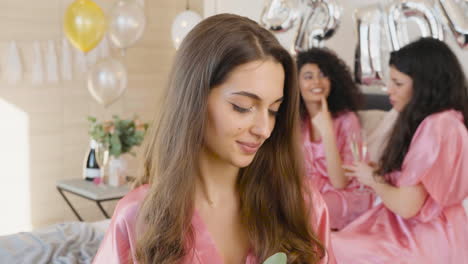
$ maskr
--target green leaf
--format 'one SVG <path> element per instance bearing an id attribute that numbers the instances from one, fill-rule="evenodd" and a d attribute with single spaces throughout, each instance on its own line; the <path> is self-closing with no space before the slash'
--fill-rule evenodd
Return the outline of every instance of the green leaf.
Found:
<path id="1" fill-rule="evenodd" d="M 285 253 L 279 252 L 281 253 L 277 253 L 267 259 L 263 264 L 287 264 L 287 257 Z"/>
<path id="2" fill-rule="evenodd" d="M 113 157 L 118 157 L 121 155 L 122 151 L 122 146 L 119 138 L 117 134 L 118 133 L 116 133 L 112 135 L 110 139 L 110 147 L 111 145 L 110 151 L 110 155 L 115 156 Z"/>
<path id="3" fill-rule="evenodd" d="M 88 132 L 91 138 L 102 144 L 109 146 L 109 155 L 117 157 L 125 153 L 129 153 L 133 155 L 132 151 L 132 147 L 141 145 L 145 136 L 148 125 L 149 124 L 138 121 L 138 131 L 135 121 L 138 117 L 135 115 L 134 119 L 121 119 L 118 115 L 113 115 L 112 120 L 99 122 L 96 117 L 88 116 L 89 126 Z M 143 125 L 144 130 L 141 130 L 141 125 Z"/>

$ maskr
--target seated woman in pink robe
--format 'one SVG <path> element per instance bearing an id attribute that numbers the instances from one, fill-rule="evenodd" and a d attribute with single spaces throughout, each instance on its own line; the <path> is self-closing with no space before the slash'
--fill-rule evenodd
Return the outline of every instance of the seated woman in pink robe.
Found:
<path id="1" fill-rule="evenodd" d="M 381 198 L 383 203 L 367 212 L 342 230 L 332 235 L 332 243 L 338 263 L 355 264 L 409 263 L 450 264 L 468 263 L 468 218 L 461 204 L 468 195 L 468 94 L 466 78 L 456 57 L 446 44 L 436 39 L 422 38 L 391 54 L 389 95 L 394 108 L 400 113 L 378 168 L 374 168 L 364 163 L 357 163 L 347 167 L 349 176 L 356 177 L 364 184 L 374 189 Z"/>
<path id="2" fill-rule="evenodd" d="M 322 194 L 329 210 L 331 229 L 340 229 L 369 209 L 372 205 L 375 198 L 371 190 L 363 190 L 357 180 L 347 178 L 342 167 L 343 164 L 351 164 L 355 159 L 359 159 L 366 154 L 360 152 L 358 147 L 353 156 L 352 149 L 353 142 L 358 146 L 362 146 L 361 135 L 361 128 L 358 118 L 355 113 L 358 109 L 362 96 L 361 92 L 354 82 L 347 66 L 335 53 L 327 49 L 314 48 L 297 54 L 297 63 L 299 71 L 299 83 L 301 94 L 300 110 L 302 122 L 302 139 L 305 158 L 306 175 Z"/>
<path id="3" fill-rule="evenodd" d="M 186 37 L 178 50 L 170 78 L 164 105 L 147 146 L 144 175 L 137 182 L 138 187 L 119 202 L 106 235 L 93 263 L 135 263 L 182 264 L 260 263 L 277 252 L 286 252 L 290 263 L 335 263 L 329 244 L 329 226 L 327 209 L 319 193 L 314 190 L 304 178 L 298 142 L 299 132 L 299 91 L 297 87 L 294 61 L 272 34 L 252 20 L 235 15 L 223 14 L 210 17 L 198 24 Z"/>

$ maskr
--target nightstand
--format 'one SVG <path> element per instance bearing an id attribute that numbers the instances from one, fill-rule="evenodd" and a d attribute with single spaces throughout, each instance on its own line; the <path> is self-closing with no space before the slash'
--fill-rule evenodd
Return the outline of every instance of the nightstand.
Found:
<path id="1" fill-rule="evenodd" d="M 109 214 L 105 211 L 101 204 L 103 202 L 115 200 L 119 200 L 120 199 L 127 194 L 130 190 L 129 186 L 127 185 L 116 187 L 104 184 L 100 184 L 98 185 L 92 182 L 81 179 L 71 179 L 67 180 L 61 180 L 56 183 L 57 189 L 77 218 L 81 221 L 84 221 L 77 211 L 73 206 L 64 193 L 65 192 L 71 193 L 94 202 L 95 202 L 103 214 L 106 218 L 110 218 Z"/>

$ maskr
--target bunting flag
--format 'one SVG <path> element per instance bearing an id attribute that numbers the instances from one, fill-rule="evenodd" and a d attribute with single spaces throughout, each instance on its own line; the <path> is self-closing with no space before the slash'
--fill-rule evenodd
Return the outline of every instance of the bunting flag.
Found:
<path id="1" fill-rule="evenodd" d="M 100 43 L 97 48 L 98 48 L 98 57 L 99 59 L 106 58 L 110 56 L 110 47 L 109 42 L 107 36 L 105 36 Z"/>
<path id="2" fill-rule="evenodd" d="M 32 83 L 36 85 L 40 85 L 44 82 L 43 62 L 42 56 L 41 47 L 40 43 L 38 41 L 34 41 L 33 46 L 33 50 L 32 71 Z"/>
<path id="3" fill-rule="evenodd" d="M 77 69 L 80 74 L 83 74 L 87 72 L 87 65 L 86 58 L 85 54 L 81 51 L 77 49 L 75 49 L 75 62 Z"/>
<path id="4" fill-rule="evenodd" d="M 91 66 L 95 65 L 97 61 L 98 57 L 98 46 L 95 47 L 95 48 L 90 51 L 86 54 L 86 62 L 88 67 Z"/>
<path id="5" fill-rule="evenodd" d="M 11 84 L 15 84 L 22 80 L 23 69 L 19 52 L 15 41 L 12 41 L 9 46 L 8 49 L 8 53 L 6 59 L 6 67 L 4 72 L 6 81 Z"/>
<path id="6" fill-rule="evenodd" d="M 60 69 L 62 79 L 66 81 L 72 80 L 72 60 L 69 42 L 66 38 L 63 38 L 62 40 L 61 61 L 61 65 Z"/>
<path id="7" fill-rule="evenodd" d="M 48 82 L 58 82 L 59 80 L 58 73 L 58 69 L 57 54 L 55 48 L 55 43 L 51 40 L 49 40 L 47 44 L 46 59 L 47 79 Z"/>

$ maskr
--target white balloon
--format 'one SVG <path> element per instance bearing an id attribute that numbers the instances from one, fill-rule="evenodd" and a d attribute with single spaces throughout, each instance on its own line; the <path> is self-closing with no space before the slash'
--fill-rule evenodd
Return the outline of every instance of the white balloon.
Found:
<path id="1" fill-rule="evenodd" d="M 129 0 L 120 0 L 115 4 L 110 13 L 109 34 L 111 41 L 115 46 L 122 49 L 126 49 L 136 43 L 141 37 L 143 35 L 146 24 L 146 20 L 144 11 L 139 3 Z"/>
<path id="2" fill-rule="evenodd" d="M 127 73 L 123 64 L 118 60 L 111 58 L 107 58 L 107 59 L 100 61 L 89 70 L 87 81 L 88 89 L 95 100 L 106 107 L 117 101 L 124 92 L 127 86 Z"/>
<path id="3" fill-rule="evenodd" d="M 175 48 L 178 49 L 182 41 L 185 37 L 192 29 L 196 25 L 202 20 L 201 16 L 199 15 L 195 12 L 188 10 L 183 12 L 176 16 L 172 25 L 172 38 Z"/>

